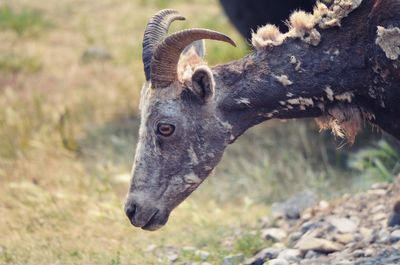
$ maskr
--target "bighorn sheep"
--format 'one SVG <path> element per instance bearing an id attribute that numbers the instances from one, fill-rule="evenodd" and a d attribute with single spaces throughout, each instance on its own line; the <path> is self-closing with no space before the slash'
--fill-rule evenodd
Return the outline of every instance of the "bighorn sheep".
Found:
<path id="1" fill-rule="evenodd" d="M 188 29 L 166 36 L 171 21 L 185 19 L 173 10 L 162 10 L 150 20 L 144 35 L 143 60 L 146 78 L 141 97 L 141 121 L 138 143 L 132 173 L 132 180 L 125 207 L 126 213 L 133 225 L 148 230 L 156 230 L 165 224 L 171 211 L 195 190 L 218 164 L 226 146 L 232 143 L 247 129 L 266 120 L 311 117 L 316 117 L 323 128 L 331 127 L 339 136 L 347 137 L 352 142 L 364 119 L 400 139 L 400 46 L 400 0 L 335 0 L 330 6 L 317 2 L 312 14 L 301 11 L 293 13 L 289 19 L 289 32 L 282 34 L 275 26 L 267 25 L 253 34 L 252 43 L 256 50 L 240 60 L 210 68 L 198 54 L 204 54 L 197 40 L 212 39 L 234 44 L 230 38 L 220 33 L 204 29 Z"/>

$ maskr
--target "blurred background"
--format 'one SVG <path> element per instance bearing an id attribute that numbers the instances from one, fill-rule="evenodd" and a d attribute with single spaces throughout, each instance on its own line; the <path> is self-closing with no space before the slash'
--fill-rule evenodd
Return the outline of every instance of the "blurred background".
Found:
<path id="1" fill-rule="evenodd" d="M 240 58 L 251 51 L 246 41 L 229 22 L 217 0 L 56 0 L 0 0 L 0 264 L 170 264 L 175 249 L 200 249 L 210 253 L 207 261 L 213 264 L 222 264 L 222 258 L 228 254 L 241 253 L 248 256 L 268 244 L 256 234 L 260 218 L 269 214 L 271 202 L 287 199 L 298 192 L 310 190 L 321 198 L 328 199 L 364 188 L 377 181 L 390 181 L 394 174 L 400 172 L 400 152 L 390 137 L 382 135 L 377 129 L 366 126 L 363 134 L 358 136 L 355 146 L 350 146 L 340 139 L 336 139 L 328 132 L 319 132 L 313 121 L 270 121 L 251 129 L 226 151 L 223 160 L 216 170 L 194 194 L 173 212 L 166 227 L 156 232 L 146 232 L 132 227 L 123 212 L 123 203 L 130 179 L 129 173 L 133 159 L 139 122 L 138 107 L 140 89 L 144 79 L 141 60 L 142 35 L 148 19 L 160 9 L 169 7 L 179 10 L 188 20 L 174 23 L 171 31 L 192 27 L 203 27 L 221 31 L 231 36 L 239 45 L 236 49 L 217 42 L 207 42 L 207 60 L 211 66 Z M 180 255 L 177 264 L 201 261 L 201 257 L 189 251 Z"/>

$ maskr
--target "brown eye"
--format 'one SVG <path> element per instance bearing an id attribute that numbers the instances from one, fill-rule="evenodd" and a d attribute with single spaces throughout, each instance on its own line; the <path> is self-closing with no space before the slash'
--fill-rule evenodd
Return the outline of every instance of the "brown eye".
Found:
<path id="1" fill-rule="evenodd" d="M 175 129 L 175 126 L 170 124 L 164 123 L 159 123 L 157 127 L 157 132 L 161 135 L 166 137 L 170 136 L 174 133 Z"/>

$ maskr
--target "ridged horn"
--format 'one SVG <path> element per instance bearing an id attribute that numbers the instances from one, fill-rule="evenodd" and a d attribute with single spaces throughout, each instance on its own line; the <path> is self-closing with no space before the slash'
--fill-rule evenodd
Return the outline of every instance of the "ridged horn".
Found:
<path id="1" fill-rule="evenodd" d="M 145 76 L 147 81 L 151 80 L 151 75 L 150 66 L 154 51 L 158 44 L 164 39 L 167 34 L 170 25 L 173 21 L 178 20 L 185 20 L 185 18 L 178 13 L 178 11 L 171 9 L 164 9 L 155 14 L 149 21 L 146 28 L 144 33 L 143 44 L 142 60 L 143 60 Z"/>
<path id="2" fill-rule="evenodd" d="M 197 40 L 206 39 L 216 40 L 226 42 L 236 47 L 236 45 L 234 41 L 226 35 L 219 32 L 206 29 L 195 28 L 180 31 L 170 35 L 159 44 L 154 52 L 151 62 L 151 79 L 153 88 L 161 88 L 169 86 L 172 83 L 177 80 L 177 66 L 179 61 L 180 55 L 186 46 Z"/>

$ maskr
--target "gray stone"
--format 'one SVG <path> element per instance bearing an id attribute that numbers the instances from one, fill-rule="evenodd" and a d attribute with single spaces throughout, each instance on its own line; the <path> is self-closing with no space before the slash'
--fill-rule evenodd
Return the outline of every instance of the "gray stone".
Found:
<path id="1" fill-rule="evenodd" d="M 206 251 L 200 250 L 196 250 L 198 251 L 195 251 L 196 256 L 198 256 L 202 261 L 206 261 L 210 255 L 210 253 Z"/>
<path id="2" fill-rule="evenodd" d="M 282 259 L 276 258 L 278 259 L 273 259 L 268 261 L 263 264 L 267 265 L 289 265 L 289 262 L 284 259 Z"/>
<path id="3" fill-rule="evenodd" d="M 279 254 L 277 258 L 286 260 L 290 262 L 296 262 L 300 260 L 302 256 L 302 252 L 297 249 L 286 249 L 279 253 Z"/>
<path id="4" fill-rule="evenodd" d="M 357 229 L 359 224 L 354 221 L 347 218 L 342 218 L 333 216 L 328 218 L 327 217 L 327 221 L 333 226 L 341 233 L 354 233 Z"/>
<path id="5" fill-rule="evenodd" d="M 309 232 L 307 231 L 313 230 L 317 228 L 320 228 L 322 225 L 322 223 L 320 222 L 306 221 L 308 222 L 303 223 L 301 227 L 301 231 L 304 233 Z"/>
<path id="6" fill-rule="evenodd" d="M 374 255 L 375 253 L 374 249 L 370 248 L 366 248 L 368 249 L 365 249 L 364 254 L 366 257 L 369 257 Z"/>
<path id="7" fill-rule="evenodd" d="M 393 243 L 400 241 L 400 229 L 396 230 L 395 229 L 392 233 L 391 231 L 390 238 L 390 242 Z"/>
<path id="8" fill-rule="evenodd" d="M 373 230 L 368 228 L 363 227 L 361 228 L 360 229 L 360 233 L 362 237 L 363 237 L 365 241 L 370 242 L 374 241 L 373 240 L 374 235 Z"/>
<path id="9" fill-rule="evenodd" d="M 363 257 L 365 256 L 365 254 L 364 250 L 360 249 L 358 249 L 352 252 L 353 257 L 358 257 L 356 258 Z"/>
<path id="10" fill-rule="evenodd" d="M 306 259 L 312 259 L 318 257 L 320 254 L 313 250 L 308 250 L 310 251 L 307 251 L 304 257 Z"/>
<path id="11" fill-rule="evenodd" d="M 223 265 L 237 265 L 244 261 L 244 255 L 242 254 L 235 254 L 237 255 L 232 255 L 224 257 L 223 261 Z"/>
<path id="12" fill-rule="evenodd" d="M 179 255 L 174 253 L 172 254 L 167 255 L 167 260 L 168 258 L 169 262 L 173 263 L 177 261 L 178 261 L 179 257 Z"/>
<path id="13" fill-rule="evenodd" d="M 271 221 L 269 217 L 267 216 L 263 216 L 265 217 L 261 217 L 259 220 L 259 224 L 261 228 L 266 228 L 271 226 Z"/>
<path id="14" fill-rule="evenodd" d="M 345 234 L 336 234 L 333 236 L 334 240 L 338 242 L 343 244 L 347 244 L 355 240 L 355 238 L 354 234 L 347 233 Z"/>
<path id="15" fill-rule="evenodd" d="M 290 219 L 296 219 L 300 218 L 300 213 L 306 209 L 313 206 L 317 203 L 317 196 L 313 192 L 309 191 L 303 191 L 305 192 L 298 193 L 293 196 L 286 201 L 281 203 L 276 203 L 272 204 L 272 215 L 275 217 L 282 217 Z"/>
<path id="16" fill-rule="evenodd" d="M 148 252 L 153 252 L 156 248 L 157 250 L 157 245 L 153 244 L 149 244 L 151 245 L 148 245 L 145 251 Z"/>
<path id="17" fill-rule="evenodd" d="M 375 183 L 371 185 L 371 189 L 386 189 L 388 187 L 388 183 Z"/>
<path id="18" fill-rule="evenodd" d="M 262 237 L 267 240 L 271 240 L 275 242 L 280 241 L 286 238 L 287 237 L 287 233 L 285 230 L 277 228 L 270 228 L 262 230 Z"/>
<path id="19" fill-rule="evenodd" d="M 281 248 L 265 248 L 257 253 L 256 255 L 249 259 L 243 264 L 248 265 L 262 265 L 266 259 L 267 260 L 268 260 L 277 258 L 280 252 L 284 250 Z"/>
<path id="20" fill-rule="evenodd" d="M 372 220 L 376 222 L 384 220 L 388 217 L 387 216 L 385 213 L 378 213 L 374 215 L 373 214 Z"/>
<path id="21" fill-rule="evenodd" d="M 107 61 L 112 59 L 112 55 L 111 54 L 108 50 L 103 47 L 98 47 L 94 46 L 86 49 L 83 53 L 81 57 L 81 60 L 84 62 L 103 61 Z"/>
<path id="22" fill-rule="evenodd" d="M 289 235 L 289 240 L 292 242 L 299 240 L 303 234 L 302 232 L 294 232 Z"/>
<path id="23" fill-rule="evenodd" d="M 342 247 L 341 245 L 331 241 L 325 239 L 317 238 L 313 238 L 303 237 L 296 245 L 295 247 L 300 250 L 304 252 L 311 250 L 322 253 L 330 253 L 334 252 L 339 251 L 343 248 Z"/>
<path id="24" fill-rule="evenodd" d="M 384 243 L 388 243 L 390 240 L 390 235 L 389 231 L 385 229 L 381 229 L 378 234 L 378 238 L 379 242 Z"/>

